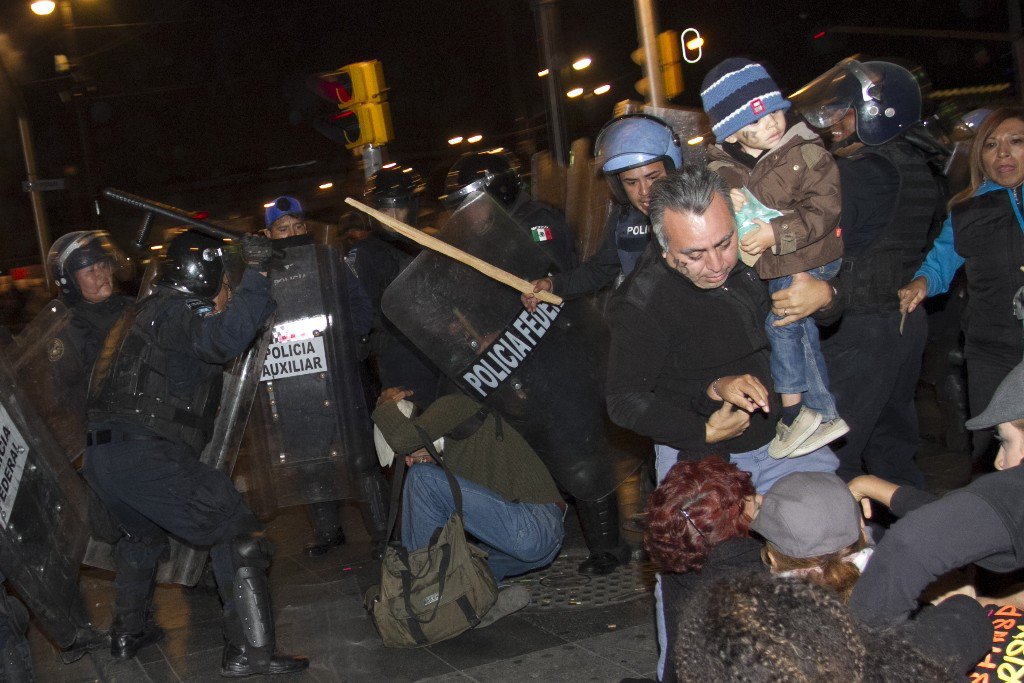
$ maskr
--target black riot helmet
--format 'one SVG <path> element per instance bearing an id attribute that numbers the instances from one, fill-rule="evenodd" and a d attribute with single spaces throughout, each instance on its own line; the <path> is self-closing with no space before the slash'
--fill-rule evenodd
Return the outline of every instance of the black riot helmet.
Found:
<path id="1" fill-rule="evenodd" d="M 53 243 L 47 254 L 47 265 L 51 272 L 54 280 L 63 295 L 72 302 L 79 300 L 82 296 L 74 274 L 78 271 L 99 262 L 114 262 L 114 250 L 109 240 L 109 235 L 103 231 L 76 231 L 62 236 Z"/>
<path id="2" fill-rule="evenodd" d="M 448 209 L 456 209 L 470 193 L 485 190 L 506 206 L 511 206 L 521 192 L 521 180 L 519 174 L 506 155 L 500 152 L 469 152 L 460 157 L 448 172 L 445 183 L 445 194 L 439 198 Z"/>
<path id="3" fill-rule="evenodd" d="M 912 73 L 899 65 L 880 61 L 860 62 L 853 59 L 845 59 L 831 69 L 800 89 L 789 98 L 810 124 L 820 129 L 826 129 L 840 122 L 850 110 L 856 116 L 856 133 L 860 141 L 868 145 L 882 145 L 920 121 L 922 110 L 922 98 L 920 86 Z"/>
<path id="4" fill-rule="evenodd" d="M 385 165 L 367 180 L 364 191 L 364 197 L 373 207 L 383 211 L 389 209 L 407 210 L 410 221 L 414 222 L 419 212 L 419 197 L 425 192 L 425 185 L 420 175 L 411 167 L 392 162 Z"/>
<path id="5" fill-rule="evenodd" d="M 222 285 L 225 269 L 223 256 L 224 242 L 193 230 L 187 230 L 173 238 L 168 246 L 160 266 L 159 284 L 206 299 L 212 299 L 219 291 Z"/>

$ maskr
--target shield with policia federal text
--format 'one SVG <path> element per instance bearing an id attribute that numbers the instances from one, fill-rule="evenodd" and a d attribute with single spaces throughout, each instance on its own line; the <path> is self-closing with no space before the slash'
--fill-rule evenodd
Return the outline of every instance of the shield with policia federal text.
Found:
<path id="1" fill-rule="evenodd" d="M 19 349 L 13 344 L 0 352 L 0 571 L 28 606 L 47 635 L 61 648 L 71 646 L 79 630 L 88 627 L 89 621 L 77 580 L 88 537 L 86 484 L 72 467 L 61 443 L 23 390 L 21 378 L 15 373 L 9 353 Z"/>
<path id="2" fill-rule="evenodd" d="M 372 433 L 359 373 L 355 337 L 352 332 L 347 289 L 347 266 L 334 248 L 311 243 L 304 237 L 274 241 L 275 247 L 283 247 L 284 259 L 272 259 L 269 277 L 277 307 L 274 325 L 268 332 L 269 349 L 263 367 L 249 431 L 246 450 L 247 492 L 255 510 L 263 516 L 281 507 L 357 497 L 350 483 L 357 463 L 376 462 Z"/>
<path id="3" fill-rule="evenodd" d="M 543 460 L 559 487 L 580 500 L 595 500 L 606 496 L 638 463 L 613 468 L 604 420 L 602 382 L 605 372 L 606 328 L 589 301 L 568 302 L 559 307 L 541 302 L 533 314 L 522 307 L 519 292 L 439 253 L 424 250 L 387 290 L 381 305 L 386 316 L 467 395 L 496 410 L 520 432 Z M 543 251 L 496 201 L 483 192 L 471 195 L 450 218 L 438 238 L 528 281 L 544 276 L 555 268 Z"/>

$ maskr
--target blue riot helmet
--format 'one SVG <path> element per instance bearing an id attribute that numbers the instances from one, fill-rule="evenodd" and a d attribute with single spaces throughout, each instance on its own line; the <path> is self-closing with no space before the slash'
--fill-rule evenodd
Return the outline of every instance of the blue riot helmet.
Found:
<path id="1" fill-rule="evenodd" d="M 223 255 L 224 242 L 193 230 L 187 230 L 174 237 L 169 244 L 160 266 L 159 284 L 206 299 L 211 299 L 216 296 L 222 286 L 225 270 Z"/>
<path id="2" fill-rule="evenodd" d="M 921 120 L 922 99 L 920 86 L 911 72 L 893 63 L 876 61 L 862 63 L 853 59 L 845 59 L 831 69 L 800 89 L 788 98 L 812 126 L 823 130 L 838 124 L 851 110 L 855 115 L 857 137 L 866 145 L 879 145 L 886 143 Z"/>
<path id="3" fill-rule="evenodd" d="M 62 236 L 53 243 L 47 254 L 47 266 L 50 270 L 54 280 L 61 292 L 69 301 L 74 302 L 82 297 L 75 276 L 75 272 L 99 262 L 108 262 L 113 265 L 120 255 L 109 239 L 109 235 L 104 231 L 76 231 Z"/>
<path id="4" fill-rule="evenodd" d="M 600 163 L 614 197 L 620 203 L 628 203 L 628 198 L 618 177 L 619 173 L 660 161 L 664 163 L 666 172 L 683 167 L 682 150 L 679 138 L 668 124 L 659 118 L 647 114 L 637 113 L 620 116 L 607 123 L 598 134 L 595 144 L 595 158 Z"/>

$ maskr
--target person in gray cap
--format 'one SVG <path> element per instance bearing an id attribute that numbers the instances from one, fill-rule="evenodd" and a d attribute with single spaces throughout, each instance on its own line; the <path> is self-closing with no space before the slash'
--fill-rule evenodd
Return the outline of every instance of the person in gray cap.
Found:
<path id="1" fill-rule="evenodd" d="M 856 617 L 870 626 L 885 627 L 905 622 L 915 609 L 921 592 L 937 577 L 949 571 L 972 563 L 991 571 L 1004 573 L 1024 568 L 1024 467 L 1020 466 L 1024 453 L 1024 367 L 1024 362 L 1015 367 L 997 388 L 991 401 L 983 412 L 967 422 L 968 429 L 997 428 L 1001 444 L 996 460 L 997 471 L 983 476 L 938 500 L 931 494 L 906 486 L 896 486 L 875 477 L 858 477 L 849 484 L 855 496 L 870 498 L 888 506 L 899 519 L 878 544 L 870 564 L 853 590 L 849 606 Z"/>

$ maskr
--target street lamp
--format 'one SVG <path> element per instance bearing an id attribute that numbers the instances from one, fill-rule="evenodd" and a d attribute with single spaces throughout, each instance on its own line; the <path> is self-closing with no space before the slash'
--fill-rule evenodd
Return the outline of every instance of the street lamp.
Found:
<path id="1" fill-rule="evenodd" d="M 456 136 L 448 139 L 448 144 L 453 146 L 462 143 L 464 139 L 462 136 Z"/>
<path id="2" fill-rule="evenodd" d="M 596 95 L 601 95 L 605 94 L 609 92 L 611 88 L 610 84 L 604 84 L 595 88 L 592 92 Z"/>
<path id="3" fill-rule="evenodd" d="M 572 64 L 573 69 L 577 71 L 583 70 L 589 67 L 592 63 L 592 59 L 589 57 L 584 57 L 579 59 Z"/>
<path id="4" fill-rule="evenodd" d="M 584 89 L 581 87 L 577 87 L 568 91 L 565 95 L 569 98 L 575 98 L 580 96 L 584 93 Z"/>
<path id="5" fill-rule="evenodd" d="M 549 73 L 549 69 L 545 68 L 537 72 L 537 76 L 542 78 L 548 76 L 550 72 Z"/>
<path id="6" fill-rule="evenodd" d="M 482 139 L 482 134 L 474 134 L 466 139 L 466 142 L 473 144 L 480 142 Z"/>
<path id="7" fill-rule="evenodd" d="M 53 13 L 56 8 L 56 3 L 52 0 L 37 0 L 32 2 L 30 6 L 31 10 L 36 14 L 41 16 L 45 16 Z"/>

